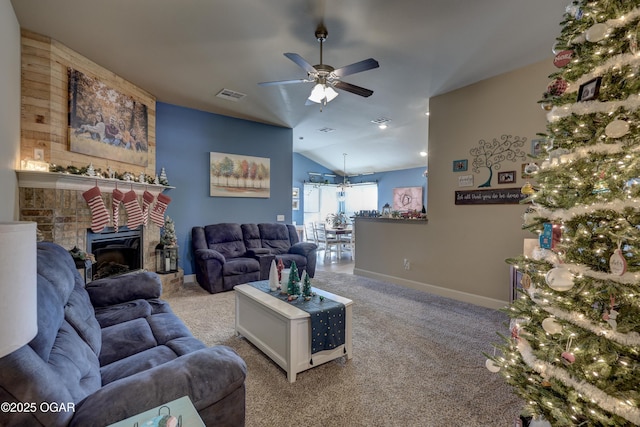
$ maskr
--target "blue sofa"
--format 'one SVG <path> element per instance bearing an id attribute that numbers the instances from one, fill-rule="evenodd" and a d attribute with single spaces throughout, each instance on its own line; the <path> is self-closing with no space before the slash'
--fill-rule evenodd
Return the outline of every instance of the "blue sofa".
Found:
<path id="1" fill-rule="evenodd" d="M 267 279 L 272 260 L 282 260 L 285 268 L 289 268 L 294 260 L 301 275 L 305 269 L 310 278 L 315 276 L 317 244 L 309 242 L 300 242 L 295 226 L 288 224 L 266 223 L 253 224 L 219 223 L 205 226 L 196 226 L 192 228 L 192 247 L 195 264 L 196 279 L 199 285 L 210 293 L 214 293 L 232 290 L 234 286 L 248 282 Z"/>
<path id="2" fill-rule="evenodd" d="M 35 403 L 35 411 L 0 412 L 0 426 L 105 426 L 161 405 L 185 395 L 189 397 L 206 425 L 225 426 L 243 426 L 245 418 L 245 388 L 246 364 L 233 350 L 225 346 L 207 347 L 193 336 L 164 300 L 160 300 L 161 284 L 156 274 L 144 272 L 96 280 L 85 286 L 70 254 L 58 244 L 42 242 L 38 244 L 37 268 L 38 276 L 38 334 L 29 344 L 0 359 L 0 402 Z M 65 404 L 65 408 L 73 407 L 73 411 L 42 411 L 48 403 Z"/>

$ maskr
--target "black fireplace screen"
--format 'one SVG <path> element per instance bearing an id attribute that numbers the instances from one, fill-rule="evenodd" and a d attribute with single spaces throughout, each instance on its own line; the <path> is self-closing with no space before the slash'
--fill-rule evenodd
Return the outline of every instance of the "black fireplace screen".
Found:
<path id="1" fill-rule="evenodd" d="M 92 269 L 92 279 L 95 280 L 101 278 L 123 274 L 141 269 L 143 264 L 142 259 L 142 234 L 140 228 L 133 230 L 129 230 L 125 225 L 116 231 L 111 227 L 107 227 L 100 233 L 94 233 L 90 230 L 87 231 L 87 251 L 95 256 L 95 263 Z"/>

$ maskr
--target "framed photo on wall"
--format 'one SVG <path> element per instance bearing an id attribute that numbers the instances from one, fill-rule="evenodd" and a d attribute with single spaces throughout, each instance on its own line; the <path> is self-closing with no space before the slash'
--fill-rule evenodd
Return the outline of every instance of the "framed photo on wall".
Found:
<path id="1" fill-rule="evenodd" d="M 453 167 L 452 165 L 453 172 L 460 172 L 467 171 L 468 169 L 468 160 L 466 159 L 462 159 L 460 160 L 454 160 L 453 163 Z"/>
<path id="2" fill-rule="evenodd" d="M 515 183 L 516 179 L 516 171 L 508 171 L 504 172 L 499 172 L 498 175 L 498 184 L 511 184 Z"/>

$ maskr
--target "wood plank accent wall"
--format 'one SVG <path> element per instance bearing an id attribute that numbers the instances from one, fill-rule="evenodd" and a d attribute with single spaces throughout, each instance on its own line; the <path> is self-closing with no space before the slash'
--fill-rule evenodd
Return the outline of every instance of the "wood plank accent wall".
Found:
<path id="1" fill-rule="evenodd" d="M 35 148 L 44 149 L 44 160 L 53 164 L 82 167 L 92 163 L 94 167 L 105 170 L 110 166 L 113 170 L 122 173 L 129 170 L 137 177 L 143 169 L 147 175 L 156 175 L 156 137 L 155 133 L 156 115 L 156 100 L 154 96 L 70 49 L 53 39 L 22 29 L 22 69 L 21 148 L 20 159 L 33 158 Z M 98 158 L 70 151 L 68 133 L 68 83 L 67 70 L 69 66 L 99 80 L 111 87 L 146 105 L 148 114 L 148 166 L 144 169 L 139 166 L 107 159 Z"/>
<path id="2" fill-rule="evenodd" d="M 23 29 L 21 33 L 22 62 L 21 95 L 21 132 L 20 159 L 34 158 L 34 148 L 41 148 L 44 152 L 44 161 L 66 167 L 71 165 L 81 167 L 89 165 L 105 170 L 109 167 L 120 173 L 130 172 L 137 176 L 144 170 L 147 175 L 154 176 L 156 172 L 156 98 L 150 94 L 52 39 Z M 68 66 L 95 78 L 146 105 L 148 114 L 148 166 L 144 169 L 140 166 L 71 152 L 69 148 L 68 127 Z M 69 250 L 75 246 L 86 249 L 86 230 L 91 226 L 91 212 L 81 193 L 90 188 L 91 184 L 84 190 L 69 190 L 19 187 L 20 220 L 35 221 L 45 240 L 56 242 Z M 160 229 L 150 220 L 149 225 L 144 228 L 144 268 L 155 272 L 155 246 L 159 243 Z M 111 212 L 113 203 L 111 191 L 103 188 L 102 197 L 107 209 Z M 118 225 L 126 225 L 125 207 L 120 205 Z M 138 191 L 138 201 L 142 206 L 142 191 Z M 122 191 L 128 187 L 123 180 Z"/>

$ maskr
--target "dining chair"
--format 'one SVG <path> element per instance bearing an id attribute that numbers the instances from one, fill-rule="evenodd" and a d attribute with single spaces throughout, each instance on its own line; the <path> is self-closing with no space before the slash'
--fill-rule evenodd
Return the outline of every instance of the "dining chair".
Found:
<path id="1" fill-rule="evenodd" d="M 324 250 L 324 254 L 325 258 L 330 256 L 332 250 L 338 251 L 338 247 L 341 243 L 339 239 L 333 235 L 327 232 L 325 223 L 317 223 L 315 227 L 315 231 L 318 244 L 320 250 Z"/>
<path id="2" fill-rule="evenodd" d="M 355 223 L 351 227 L 351 232 L 348 234 L 344 234 L 340 235 L 340 241 L 342 246 L 342 250 L 347 250 L 350 254 L 352 260 L 356 259 L 355 258 Z"/>
<path id="3" fill-rule="evenodd" d="M 318 240 L 316 235 L 314 222 L 308 222 L 310 223 L 305 223 L 304 227 L 305 229 L 305 239 L 306 241 L 315 243 L 316 245 L 318 244 Z"/>

